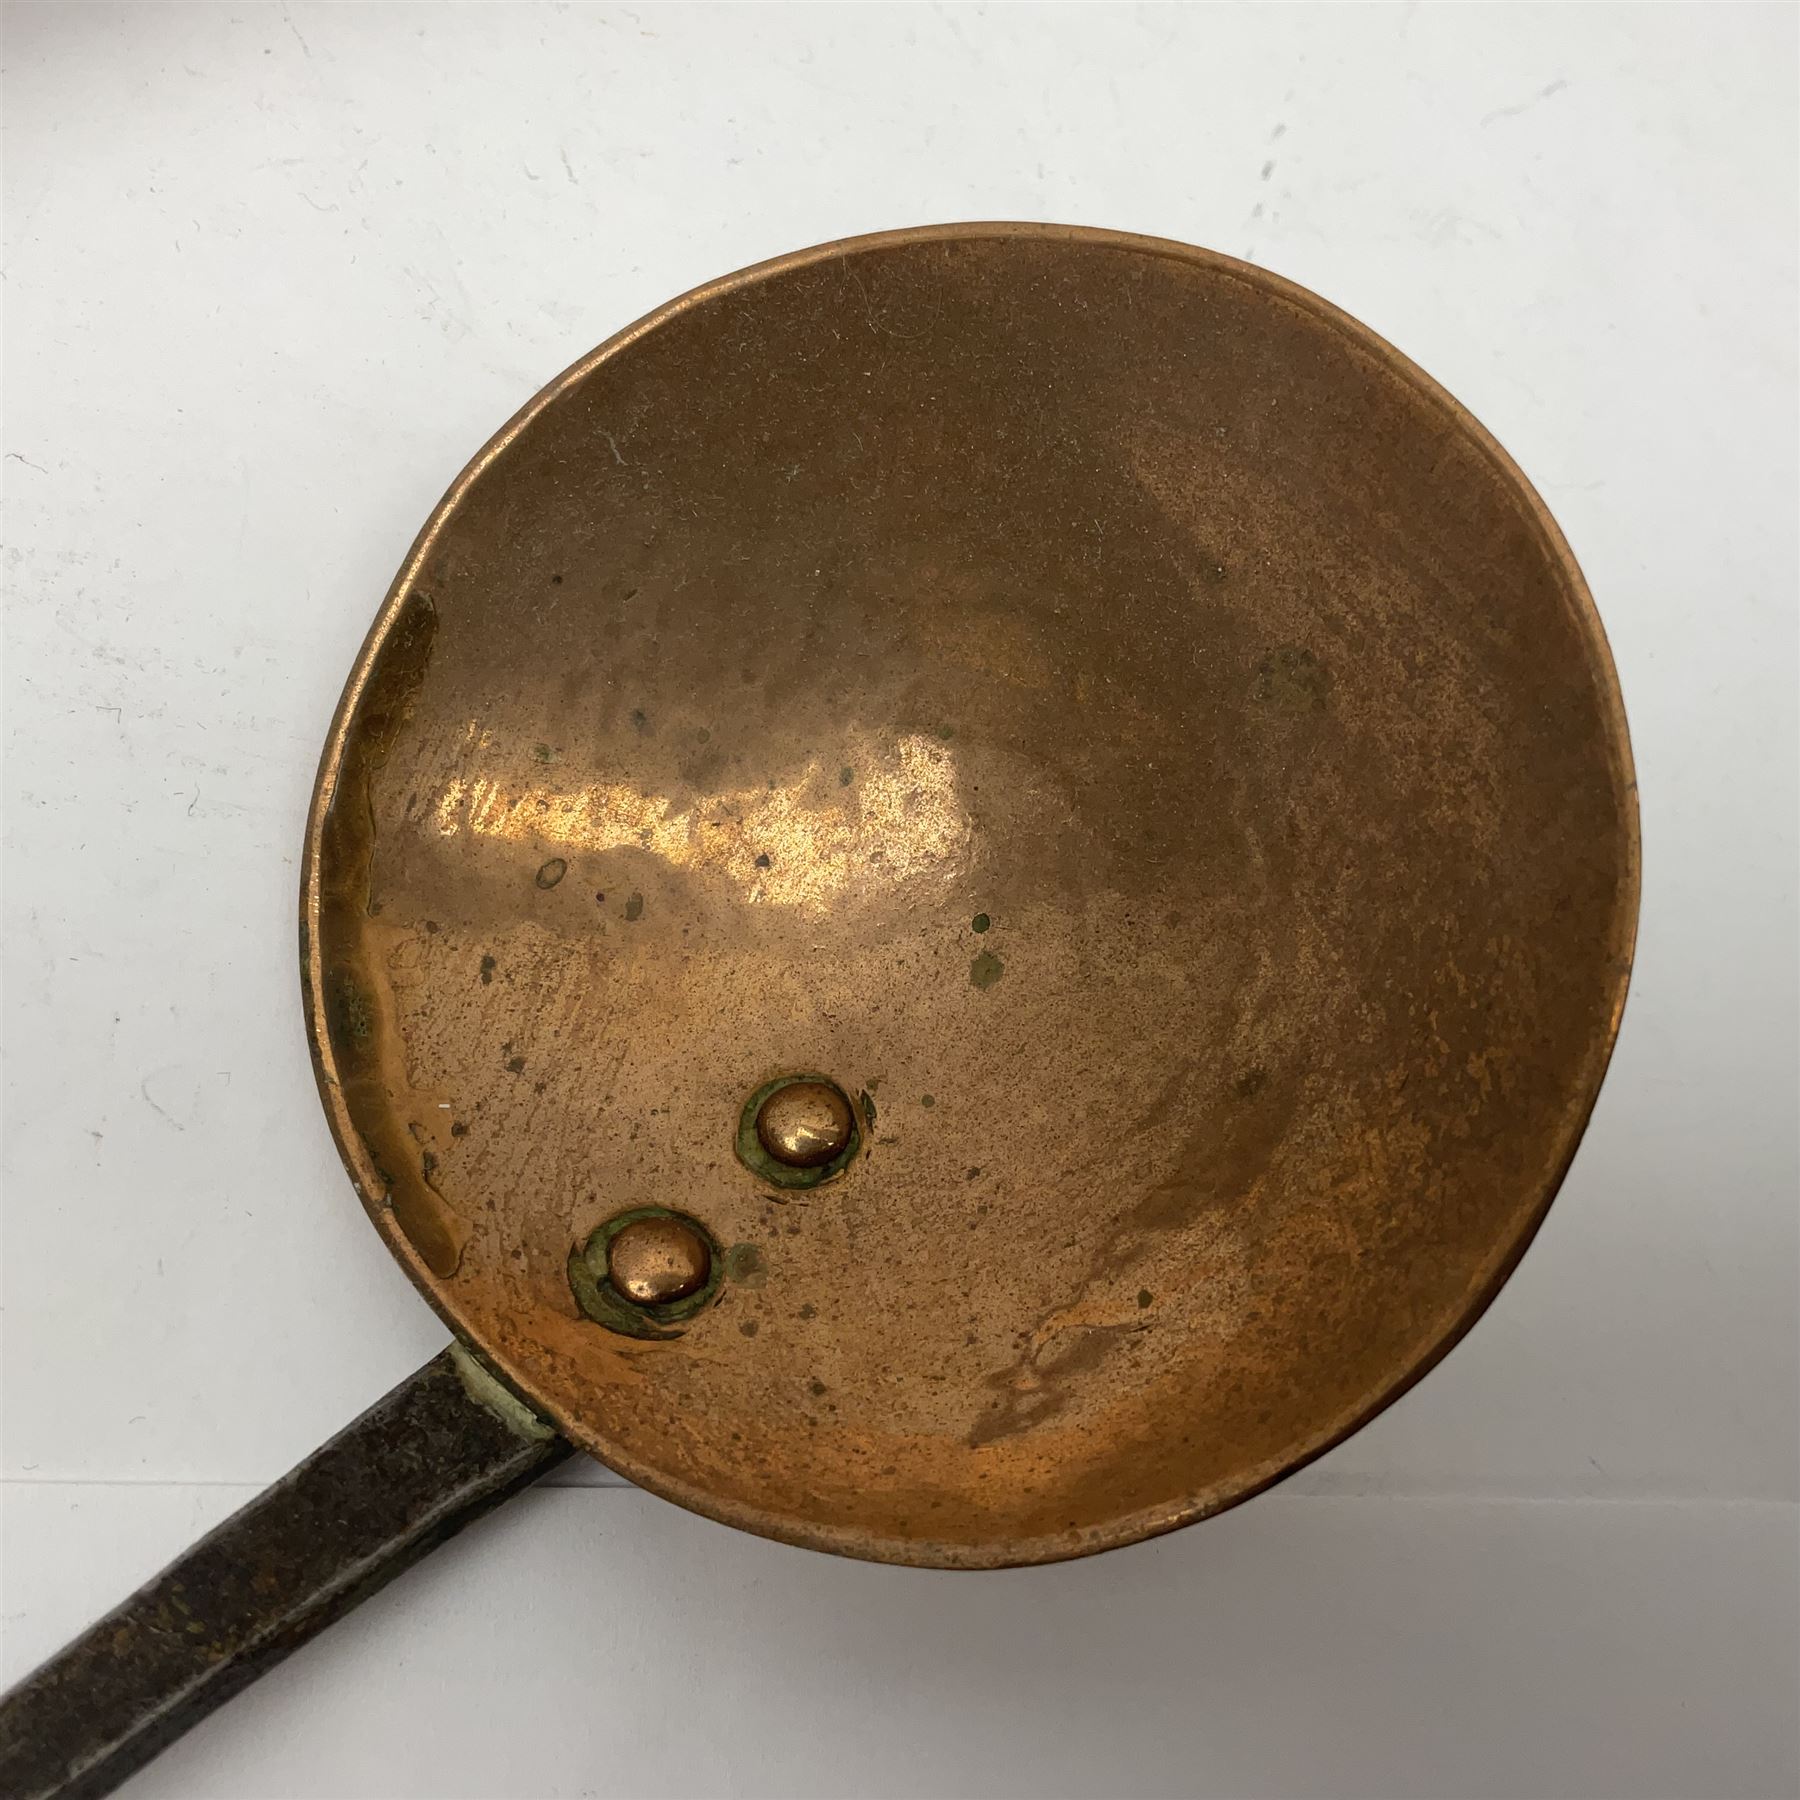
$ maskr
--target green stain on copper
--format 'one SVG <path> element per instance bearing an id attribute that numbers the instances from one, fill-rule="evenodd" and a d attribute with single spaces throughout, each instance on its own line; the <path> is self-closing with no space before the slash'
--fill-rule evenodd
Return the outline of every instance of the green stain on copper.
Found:
<path id="1" fill-rule="evenodd" d="M 328 1025 L 333 1028 L 333 1036 L 347 1037 L 358 1048 L 367 1045 L 373 1030 L 373 1010 L 369 998 L 348 972 L 340 972 L 328 992 Z"/>
<path id="2" fill-rule="evenodd" d="M 996 985 L 1004 973 L 1005 966 L 1001 958 L 989 951 L 983 950 L 970 963 L 970 978 L 972 985 L 982 992 Z"/>
<path id="3" fill-rule="evenodd" d="M 450 1360 L 468 1396 L 500 1420 L 519 1437 L 529 1442 L 547 1442 L 556 1435 L 555 1428 L 540 1416 L 474 1354 L 459 1342 L 453 1342 L 449 1351 Z"/>
<path id="4" fill-rule="evenodd" d="M 755 1243 L 741 1242 L 731 1246 L 724 1255 L 724 1279 L 734 1284 L 754 1289 L 765 1285 L 767 1278 L 767 1262 L 762 1250 Z"/>
<path id="5" fill-rule="evenodd" d="M 705 1227 L 692 1216 L 659 1206 L 643 1206 L 624 1211 L 607 1220 L 571 1249 L 566 1267 L 571 1290 L 582 1315 L 614 1332 L 640 1339 L 667 1340 L 680 1336 L 689 1321 L 712 1301 L 726 1275 L 727 1259 Z M 641 1305 L 622 1296 L 612 1284 L 608 1268 L 610 1241 L 627 1226 L 644 1218 L 674 1218 L 697 1233 L 708 1247 L 710 1267 L 706 1283 L 694 1293 L 664 1304 Z"/>
<path id="6" fill-rule="evenodd" d="M 849 1166 L 863 1146 L 863 1129 L 856 1106 L 851 1106 L 850 1138 L 844 1149 L 830 1161 L 814 1167 L 796 1167 L 783 1163 L 768 1154 L 757 1131 L 757 1120 L 764 1102 L 779 1089 L 801 1082 L 818 1082 L 842 1094 L 842 1089 L 828 1077 L 814 1072 L 779 1077 L 760 1086 L 748 1099 L 740 1115 L 735 1143 L 737 1158 L 755 1175 L 774 1186 L 786 1188 L 811 1188 L 836 1176 Z M 871 1118 L 873 1109 L 866 1092 L 860 1097 Z"/>

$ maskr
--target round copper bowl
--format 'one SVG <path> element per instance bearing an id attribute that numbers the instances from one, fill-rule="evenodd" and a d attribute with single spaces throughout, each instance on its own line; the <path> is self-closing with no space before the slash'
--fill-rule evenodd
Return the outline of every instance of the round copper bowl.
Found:
<path id="1" fill-rule="evenodd" d="M 576 1443 L 656 1492 L 724 1521 L 805 1545 L 907 1563 L 968 1567 L 1057 1559 L 1145 1537 L 1239 1501 L 1353 1431 L 1438 1359 L 1490 1301 L 1546 1212 L 1594 1102 L 1624 999 L 1635 921 L 1638 840 L 1626 724 L 1599 622 L 1567 546 L 1518 470 L 1465 411 L 1387 345 L 1319 299 L 1258 269 L 1168 242 L 1037 226 L 949 226 L 790 255 L 694 292 L 619 335 L 545 390 L 467 468 L 421 534 L 357 662 L 326 749 L 305 853 L 304 967 L 321 1094 L 375 1224 L 437 1310 Z M 593 1234 L 634 1208 L 669 1208 L 710 1235 L 723 1275 L 647 1336 L 613 1328 Z M 792 1075 L 825 1077 L 855 1104 L 856 1154 L 808 1187 L 777 1186 L 735 1154 L 749 1097 Z"/>

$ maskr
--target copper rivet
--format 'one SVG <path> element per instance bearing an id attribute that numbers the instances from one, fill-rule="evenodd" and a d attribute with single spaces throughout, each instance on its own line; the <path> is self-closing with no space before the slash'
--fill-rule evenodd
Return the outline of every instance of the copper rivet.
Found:
<path id="1" fill-rule="evenodd" d="M 831 1161 L 848 1148 L 855 1124 L 848 1099 L 834 1085 L 821 1081 L 796 1081 L 779 1088 L 766 1099 L 757 1115 L 756 1128 L 761 1145 L 773 1159 L 793 1168 L 814 1168 Z"/>
<path id="2" fill-rule="evenodd" d="M 711 1266 L 711 1252 L 704 1238 L 689 1224 L 671 1217 L 646 1217 L 633 1222 L 617 1232 L 607 1247 L 608 1278 L 619 1294 L 639 1305 L 668 1304 L 697 1292 L 707 1282 Z"/>

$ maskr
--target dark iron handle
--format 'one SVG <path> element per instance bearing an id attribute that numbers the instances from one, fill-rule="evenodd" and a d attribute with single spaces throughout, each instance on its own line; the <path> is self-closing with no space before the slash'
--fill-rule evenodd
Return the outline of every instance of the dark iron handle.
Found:
<path id="1" fill-rule="evenodd" d="M 568 1455 L 572 1448 L 459 1345 L 434 1358 L 281 1480 L 216 1528 L 120 1606 L 0 1699 L 0 1800 L 87 1800 L 110 1792 L 159 1751 L 303 1643 L 430 1551 Z"/>

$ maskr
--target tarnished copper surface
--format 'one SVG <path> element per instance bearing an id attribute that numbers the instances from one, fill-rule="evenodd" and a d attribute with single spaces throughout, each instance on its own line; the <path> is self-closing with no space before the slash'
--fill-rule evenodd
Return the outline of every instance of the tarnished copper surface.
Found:
<path id="1" fill-rule="evenodd" d="M 1544 1215 L 1594 1102 L 1625 994 L 1638 889 L 1635 800 L 1624 718 L 1599 623 L 1568 549 L 1519 472 L 1468 415 L 1387 345 L 1318 299 L 1258 270 L 1179 245 L 1062 228 L 966 225 L 805 251 L 695 292 L 620 335 L 546 390 L 480 454 L 427 525 L 376 622 L 328 740 L 306 848 L 303 957 L 321 1089 L 346 1160 L 380 1230 L 436 1308 L 579 1444 L 658 1492 L 726 1521 L 812 1546 L 908 1562 L 973 1567 L 1076 1555 L 1175 1526 L 1241 1499 L 1349 1432 L 1430 1366 L 1490 1300 Z M 571 1295 L 571 1255 L 605 1219 L 638 1206 L 678 1207 L 722 1246 L 723 1282 L 677 1336 L 639 1340 L 594 1323 Z M 850 1167 L 820 1187 L 776 1190 L 734 1155 L 745 1097 L 789 1070 L 841 1081 L 866 1124 Z"/>

